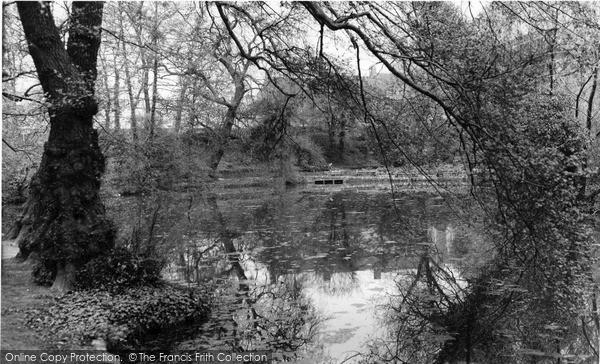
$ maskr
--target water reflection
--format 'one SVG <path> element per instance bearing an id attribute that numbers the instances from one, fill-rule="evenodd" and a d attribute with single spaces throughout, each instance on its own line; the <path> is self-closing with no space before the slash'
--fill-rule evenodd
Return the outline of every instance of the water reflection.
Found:
<path id="1" fill-rule="evenodd" d="M 370 338 L 367 344 L 368 349 L 360 354 L 360 363 L 423 363 L 446 362 L 443 360 L 439 361 L 444 344 L 452 341 L 453 337 L 448 335 L 447 327 L 439 324 L 448 318 L 443 314 L 451 310 L 450 306 L 461 303 L 465 294 L 466 282 L 459 272 L 451 264 L 445 264 L 440 260 L 440 256 L 433 256 L 428 252 L 424 252 L 417 265 L 416 269 L 399 273 L 393 278 L 394 287 L 390 288 L 390 292 L 378 304 L 379 323 L 382 329 L 378 336 Z"/>
<path id="2" fill-rule="evenodd" d="M 221 196 L 206 193 L 201 195 L 175 194 L 155 197 L 158 201 L 137 201 L 146 205 L 133 208 L 124 203 L 115 208 L 125 228 L 144 230 L 140 223 L 154 216 L 152 206 L 160 206 L 163 211 L 153 224 L 148 240 L 160 246 L 172 262 L 165 274 L 169 279 L 188 285 L 204 286 L 210 284 L 214 291 L 215 308 L 212 319 L 195 338 L 181 344 L 181 348 L 224 348 L 238 350 L 271 350 L 285 360 L 310 357 L 313 363 L 330 356 L 334 362 L 369 348 L 363 344 L 382 335 L 374 308 L 396 293 L 396 285 L 410 273 L 420 269 L 424 252 L 437 252 L 440 261 L 459 260 L 470 247 L 472 231 L 456 213 L 448 208 L 441 198 L 428 195 L 398 195 L 394 201 L 387 193 L 378 194 L 344 191 L 333 193 L 297 190 L 280 193 L 256 190 L 243 193 Z M 140 211 L 147 213 L 147 219 L 139 218 Z"/>

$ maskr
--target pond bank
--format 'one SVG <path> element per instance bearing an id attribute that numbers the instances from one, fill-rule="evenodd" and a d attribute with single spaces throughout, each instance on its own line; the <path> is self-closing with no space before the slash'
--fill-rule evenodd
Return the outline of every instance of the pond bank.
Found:
<path id="1" fill-rule="evenodd" d="M 221 173 L 219 177 L 204 187 L 211 191 L 227 191 L 251 188 L 301 188 L 313 191 L 340 191 L 344 190 L 365 191 L 386 191 L 393 190 L 397 192 L 423 192 L 438 193 L 463 191 L 470 186 L 469 175 L 462 167 L 449 165 L 425 168 L 419 170 L 414 168 L 403 168 L 347 169 L 334 169 L 318 172 L 298 172 L 291 176 L 264 175 L 260 176 L 249 174 Z"/>
<path id="2" fill-rule="evenodd" d="M 177 326 L 193 328 L 205 321 L 210 309 L 205 298 L 206 294 L 165 283 L 149 286 L 127 287 L 118 292 L 96 289 L 75 291 L 66 293 L 59 292 L 34 284 L 31 275 L 34 265 L 28 262 L 21 263 L 12 258 L 2 259 L 2 301 L 1 322 L 2 334 L 0 346 L 3 350 L 63 350 L 94 349 L 94 341 L 106 342 L 110 351 L 125 351 L 161 348 L 167 348 L 171 340 L 177 340 L 180 335 L 189 336 Z M 3 250 L 4 255 L 8 257 L 10 252 Z M 9 246 L 10 242 L 3 242 L 4 246 Z"/>

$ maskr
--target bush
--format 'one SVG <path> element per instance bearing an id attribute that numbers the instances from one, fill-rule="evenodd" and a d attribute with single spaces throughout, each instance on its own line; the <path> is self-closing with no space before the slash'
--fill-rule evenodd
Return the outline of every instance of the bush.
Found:
<path id="1" fill-rule="evenodd" d="M 265 122 L 249 129 L 242 145 L 242 146 L 254 160 L 262 162 L 275 160 L 281 158 L 282 155 L 292 157 L 297 165 L 303 170 L 310 171 L 326 169 L 327 165 L 322 148 L 318 145 L 308 136 L 299 134 L 295 135 L 289 131 L 279 130 L 283 127 L 277 123 L 280 123 L 276 117 L 270 117 Z"/>
<path id="2" fill-rule="evenodd" d="M 93 259 L 84 266 L 78 273 L 76 279 L 75 287 L 80 290 L 91 289 L 99 289 L 111 292 L 119 292 L 133 287 L 150 286 L 154 286 L 161 283 L 161 272 L 166 263 L 163 259 L 156 258 L 148 254 L 135 253 L 123 247 L 116 247 L 106 254 Z"/>
<path id="3" fill-rule="evenodd" d="M 28 325 L 50 335 L 50 340 L 78 345 L 87 345 L 96 338 L 102 338 L 107 342 L 109 351 L 120 351 L 144 348 L 149 350 L 163 348 L 178 337 L 176 326 L 183 324 L 183 329 L 193 329 L 206 318 L 208 310 L 205 298 L 206 294 L 183 287 L 168 284 L 161 279 L 161 271 L 165 264 L 165 260 L 157 258 L 150 254 L 136 253 L 122 247 L 111 249 L 107 254 L 92 259 L 78 271 L 75 284 L 77 290 L 58 297 L 46 308 L 29 312 Z M 154 341 L 148 339 L 155 336 Z"/>
<path id="4" fill-rule="evenodd" d="M 108 166 L 105 178 L 109 185 L 122 194 L 135 194 L 150 193 L 156 190 L 175 190 L 191 186 L 196 187 L 200 185 L 206 180 L 208 173 L 206 154 L 207 147 L 194 140 L 188 135 L 184 135 L 180 138 L 175 134 L 156 135 L 152 141 L 124 141 L 113 144 L 107 153 L 108 161 Z"/>
<path id="5" fill-rule="evenodd" d="M 322 149 L 308 137 L 303 135 L 299 135 L 294 138 L 294 143 L 293 145 L 297 160 L 298 166 L 305 171 L 321 171 L 328 168 Z"/>
<path id="6" fill-rule="evenodd" d="M 264 122 L 249 129 L 244 139 L 243 147 L 253 159 L 263 162 L 268 161 L 272 158 L 272 154 L 274 153 L 278 143 L 280 140 L 280 136 L 276 133 L 272 131 L 275 129 L 272 124 L 277 122 L 276 118 L 272 117 Z"/>
<path id="7" fill-rule="evenodd" d="M 56 276 L 56 262 L 40 257 L 39 259 L 35 260 L 32 272 L 32 276 L 33 280 L 37 285 L 49 287 L 52 286 Z"/>
<path id="8" fill-rule="evenodd" d="M 71 292 L 58 297 L 45 309 L 28 311 L 28 326 L 40 331 L 51 333 L 51 340 L 57 342 L 66 342 L 72 345 L 87 345 L 96 338 L 106 339 L 109 351 L 116 351 L 167 348 L 170 342 L 177 339 L 176 326 L 183 325 L 191 329 L 206 319 L 208 311 L 206 300 L 196 291 L 181 287 L 164 284 L 157 287 L 145 287 L 131 288 L 127 292 L 113 293 L 98 289 Z M 161 336 L 156 342 L 148 342 L 147 338 L 153 336 Z"/>
<path id="9" fill-rule="evenodd" d="M 13 166 L 3 169 L 2 182 L 2 204 L 13 204 L 17 205 L 25 202 L 27 189 L 31 175 L 31 170 L 36 166 L 32 164 L 32 165 L 17 167 Z"/>

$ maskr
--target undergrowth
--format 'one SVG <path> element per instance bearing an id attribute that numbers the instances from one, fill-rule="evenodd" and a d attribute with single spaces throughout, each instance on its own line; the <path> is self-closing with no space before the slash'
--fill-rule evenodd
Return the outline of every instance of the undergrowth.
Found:
<path id="1" fill-rule="evenodd" d="M 206 292 L 167 283 L 161 279 L 160 273 L 164 265 L 164 261 L 151 255 L 134 253 L 124 248 L 118 248 L 89 262 L 78 274 L 75 290 L 56 297 L 45 307 L 27 311 L 27 325 L 40 332 L 48 340 L 62 345 L 66 348 L 75 345 L 88 345 L 94 339 L 101 338 L 105 340 L 109 351 L 116 352 L 143 348 L 149 350 L 167 348 L 177 336 L 173 334 L 183 327 L 193 328 L 206 320 L 209 310 Z M 154 342 L 148 338 L 155 338 Z"/>

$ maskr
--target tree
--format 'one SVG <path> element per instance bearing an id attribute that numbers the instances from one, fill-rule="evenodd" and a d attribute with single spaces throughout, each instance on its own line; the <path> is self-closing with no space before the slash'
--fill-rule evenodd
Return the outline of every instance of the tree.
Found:
<path id="1" fill-rule="evenodd" d="M 468 20 L 450 3 L 434 2 L 337 3 L 301 2 L 289 6 L 305 11 L 321 27 L 321 45 L 326 30 L 345 37 L 356 52 L 356 67 L 361 85 L 358 91 L 364 122 L 378 124 L 376 105 L 366 96 L 360 67 L 366 56 L 373 57 L 397 79 L 430 102 L 458 135 L 466 167 L 472 171 L 474 186 L 472 192 L 488 213 L 489 235 L 495 249 L 486 269 L 509 290 L 492 290 L 466 296 L 464 304 L 454 310 L 441 310 L 432 324 L 452 321 L 452 317 L 469 318 L 470 310 L 492 304 L 505 317 L 527 311 L 527 320 L 510 321 L 510 328 L 520 346 L 545 356 L 555 355 L 573 342 L 574 323 L 589 281 L 592 248 L 584 215 L 587 203 L 578 197 L 585 172 L 585 132 L 576 122 L 563 94 L 557 86 L 556 34 L 550 34 L 549 44 L 532 42 L 522 46 L 522 41 L 532 39 L 519 23 L 506 22 L 497 9 L 503 5 L 493 3 L 481 17 Z M 235 15 L 247 17 L 270 57 L 252 57 L 244 53 L 243 36 L 230 32 L 242 54 L 267 71 L 293 77 L 296 67 L 288 62 L 290 47 L 278 37 L 278 23 L 263 15 L 268 11 L 257 5 L 258 16 L 236 4 L 219 4 Z M 471 352 L 486 350 L 486 340 L 473 341 L 471 335 L 478 333 L 475 326 L 463 326 L 458 330 L 450 323 L 445 332 L 453 338 L 445 341 L 435 362 L 471 360 Z M 470 291 L 494 286 L 483 276 L 471 281 Z M 517 290 L 523 294 L 515 304 L 505 305 Z M 549 320 L 557 321 L 561 331 L 542 323 Z M 489 328 L 494 336 L 507 327 L 494 326 Z M 404 145 L 395 142 L 394 147 L 403 152 Z M 333 63 L 325 51 L 319 55 Z M 485 302 L 481 297 L 497 297 Z"/>
<path id="2" fill-rule="evenodd" d="M 24 203 L 27 187 L 30 178 L 37 168 L 37 163 L 41 157 L 41 146 L 48 137 L 44 127 L 47 122 L 46 110 L 41 100 L 41 93 L 35 74 L 34 65 L 28 58 L 27 46 L 23 33 L 16 7 L 8 3 L 3 3 L 2 39 L 3 43 L 2 50 L 3 63 L 2 92 L 3 101 L 2 112 L 2 141 L 3 145 L 2 162 L 2 189 L 3 203 Z M 13 232 L 9 231 L 6 236 L 14 238 Z"/>
<path id="3" fill-rule="evenodd" d="M 105 209 L 99 194 L 101 179 L 105 166 L 104 158 L 98 146 L 98 135 L 93 126 L 93 118 L 99 110 L 94 94 L 94 84 L 96 77 L 97 56 L 100 43 L 103 4 L 99 2 L 73 2 L 70 20 L 69 35 L 66 50 L 55 25 L 49 2 L 18 2 L 17 6 L 31 55 L 47 100 L 50 119 L 50 135 L 45 145 L 40 167 L 30 182 L 28 199 L 25 205 L 18 239 L 21 259 L 33 258 L 40 264 L 34 273 L 38 282 L 53 282 L 53 289 L 68 290 L 72 287 L 77 269 L 90 259 L 103 253 L 114 245 L 115 228 L 105 215 Z"/>
<path id="4" fill-rule="evenodd" d="M 204 100 L 214 104 L 220 111 L 220 123 L 211 128 L 214 145 L 208 159 L 208 165 L 212 176 L 217 169 L 228 145 L 243 100 L 249 89 L 249 76 L 248 72 L 251 62 L 239 56 L 232 44 L 231 40 L 227 33 L 211 14 L 211 4 L 207 3 L 203 14 L 195 10 L 189 18 L 193 19 L 193 24 L 190 24 L 190 33 L 184 42 L 192 46 L 183 51 L 178 49 L 178 54 L 172 58 L 185 58 L 177 60 L 175 66 L 180 69 L 182 78 L 190 78 L 194 80 L 191 89 L 194 99 L 197 95 Z M 189 80 L 182 80 L 182 93 L 187 91 Z M 252 45 L 249 45 L 249 52 L 253 53 Z M 211 15 L 209 20 L 204 14 Z"/>

